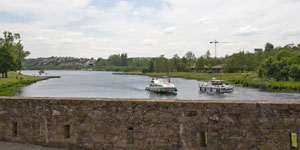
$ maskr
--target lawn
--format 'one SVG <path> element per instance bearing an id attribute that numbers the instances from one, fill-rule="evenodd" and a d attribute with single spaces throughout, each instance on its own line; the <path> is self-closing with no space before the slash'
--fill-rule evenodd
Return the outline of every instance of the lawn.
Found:
<path id="1" fill-rule="evenodd" d="M 9 72 L 8 74 L 8 78 L 0 78 L 0 96 L 13 96 L 15 94 L 16 90 L 23 86 L 25 86 L 37 81 L 46 78 L 44 77 L 32 76 L 24 75 L 20 75 L 16 72 Z"/>

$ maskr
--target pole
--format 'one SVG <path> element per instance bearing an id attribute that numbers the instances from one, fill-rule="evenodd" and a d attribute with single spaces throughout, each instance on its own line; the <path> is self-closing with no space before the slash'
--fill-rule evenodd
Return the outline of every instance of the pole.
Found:
<path id="1" fill-rule="evenodd" d="M 215 40 L 215 58 L 217 58 L 217 47 L 216 49 L 217 45 L 217 42 Z"/>

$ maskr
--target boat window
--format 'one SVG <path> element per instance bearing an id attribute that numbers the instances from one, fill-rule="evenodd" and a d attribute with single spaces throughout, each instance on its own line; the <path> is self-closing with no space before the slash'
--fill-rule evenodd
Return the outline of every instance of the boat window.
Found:
<path id="1" fill-rule="evenodd" d="M 221 81 L 217 80 L 213 81 L 211 81 L 211 84 L 214 85 L 222 85 L 223 83 L 222 79 Z"/>

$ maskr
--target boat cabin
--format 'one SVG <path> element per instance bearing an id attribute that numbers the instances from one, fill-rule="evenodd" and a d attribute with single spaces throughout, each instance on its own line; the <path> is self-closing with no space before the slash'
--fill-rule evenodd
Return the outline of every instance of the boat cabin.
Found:
<path id="1" fill-rule="evenodd" d="M 225 80 L 211 80 L 211 84 L 214 85 L 223 85 L 224 81 Z"/>

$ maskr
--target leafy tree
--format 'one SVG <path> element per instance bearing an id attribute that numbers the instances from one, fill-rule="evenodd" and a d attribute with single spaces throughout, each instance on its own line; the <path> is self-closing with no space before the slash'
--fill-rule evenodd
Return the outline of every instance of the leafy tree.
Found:
<path id="1" fill-rule="evenodd" d="M 290 69 L 289 73 L 291 77 L 299 81 L 300 79 L 300 64 L 292 64 L 290 68 Z"/>
<path id="2" fill-rule="evenodd" d="M 180 71 L 185 72 L 189 71 L 190 68 L 188 66 L 188 60 L 184 57 L 183 56 L 181 60 Z"/>
<path id="3" fill-rule="evenodd" d="M 23 50 L 23 47 L 20 40 L 16 43 L 14 41 L 20 39 L 20 34 L 17 33 L 15 34 L 6 31 L 2 34 L 4 34 L 4 38 L 0 38 L 0 67 L 1 65 L 0 73 L 4 74 L 4 75 L 7 79 L 7 72 L 10 70 L 16 70 L 21 68 L 21 62 L 26 56 L 30 54 L 30 53 Z"/>
<path id="4" fill-rule="evenodd" d="M 169 72 L 168 61 L 169 60 L 165 58 L 164 55 L 162 55 L 157 59 L 156 60 L 154 64 L 154 68 L 155 72 Z"/>
<path id="5" fill-rule="evenodd" d="M 196 66 L 196 68 L 194 68 L 198 71 L 206 69 L 204 68 L 205 64 L 205 59 L 202 55 L 201 57 L 197 59 Z"/>
<path id="6" fill-rule="evenodd" d="M 127 66 L 128 64 L 127 53 L 123 53 L 125 54 L 121 54 L 120 58 L 121 56 L 120 60 L 121 58 L 121 66 Z"/>
<path id="7" fill-rule="evenodd" d="M 209 50 L 207 50 L 206 54 L 204 56 L 205 59 L 209 59 L 211 56 L 211 54 Z"/>
<path id="8" fill-rule="evenodd" d="M 180 57 L 176 54 L 175 54 L 172 59 L 171 59 L 169 64 L 170 70 L 170 71 L 175 72 L 181 71 L 180 65 L 181 61 Z"/>
<path id="9" fill-rule="evenodd" d="M 151 59 L 148 71 L 150 72 L 154 72 L 154 64 L 152 60 Z"/>
<path id="10" fill-rule="evenodd" d="M 274 45 L 268 42 L 269 43 L 266 43 L 265 47 L 265 51 L 268 52 L 272 51 L 274 49 Z"/>
<path id="11" fill-rule="evenodd" d="M 196 59 L 195 55 L 192 51 L 188 51 L 185 55 L 184 57 L 186 58 L 188 62 L 187 65 L 188 69 L 190 69 L 192 65 L 194 65 L 196 61 Z"/>
<path id="12" fill-rule="evenodd" d="M 189 51 L 185 54 L 185 58 L 189 61 L 191 61 L 191 62 L 196 60 L 195 54 L 191 51 Z"/>
<path id="13" fill-rule="evenodd" d="M 109 56 L 108 60 L 111 65 L 116 66 L 120 66 L 121 64 L 121 58 L 119 54 L 115 54 L 110 56 Z"/>
<path id="14" fill-rule="evenodd" d="M 0 47 L 0 73 L 3 75 L 1 76 L 6 78 L 8 77 L 7 73 L 8 71 L 13 69 L 16 65 L 15 61 L 14 61 L 12 56 L 8 49 L 4 47 Z"/>
<path id="15" fill-rule="evenodd" d="M 277 49 L 276 50 L 276 54 L 274 55 L 269 56 L 260 66 L 259 71 L 259 75 L 261 74 L 268 78 L 272 78 L 278 80 L 283 80 L 287 81 L 291 78 L 295 78 L 297 81 L 299 78 L 297 74 L 298 72 L 298 66 L 300 63 L 300 55 L 299 51 L 295 51 L 289 46 L 285 46 L 285 47 Z"/>

